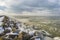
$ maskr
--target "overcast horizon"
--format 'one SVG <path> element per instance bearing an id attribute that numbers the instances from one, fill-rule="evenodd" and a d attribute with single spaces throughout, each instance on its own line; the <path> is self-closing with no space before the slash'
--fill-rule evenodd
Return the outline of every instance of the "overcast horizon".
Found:
<path id="1" fill-rule="evenodd" d="M 60 0 L 0 0 L 0 15 L 32 15 L 45 16 L 60 16 Z"/>

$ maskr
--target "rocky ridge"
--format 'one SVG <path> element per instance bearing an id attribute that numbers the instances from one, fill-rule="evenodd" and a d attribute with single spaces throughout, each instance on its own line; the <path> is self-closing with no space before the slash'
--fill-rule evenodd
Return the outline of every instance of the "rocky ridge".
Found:
<path id="1" fill-rule="evenodd" d="M 37 27 L 33 26 L 25 25 L 25 23 L 19 22 L 15 19 L 13 19 L 7 16 L 3 15 L 1 16 L 0 17 L 0 36 L 2 39 L 3 40 L 60 40 L 60 37 L 52 37 L 51 34 L 44 30 L 36 30 Z"/>

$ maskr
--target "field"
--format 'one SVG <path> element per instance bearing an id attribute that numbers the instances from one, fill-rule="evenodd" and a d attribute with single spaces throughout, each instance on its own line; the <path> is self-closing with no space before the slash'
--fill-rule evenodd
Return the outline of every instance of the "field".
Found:
<path id="1" fill-rule="evenodd" d="M 38 30 L 43 30 L 47 31 L 52 34 L 53 37 L 58 36 L 60 36 L 60 16 L 13 16 L 16 18 L 22 20 L 22 22 L 26 23 L 28 25 L 33 25 L 39 28 Z"/>

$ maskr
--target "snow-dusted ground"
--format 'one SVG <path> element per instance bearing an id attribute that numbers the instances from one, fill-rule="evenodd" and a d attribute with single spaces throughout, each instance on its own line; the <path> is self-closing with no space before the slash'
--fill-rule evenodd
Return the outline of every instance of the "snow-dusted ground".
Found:
<path id="1" fill-rule="evenodd" d="M 60 40 L 60 38 L 56 37 L 54 39 L 50 37 L 48 37 L 49 35 L 52 35 L 48 33 L 47 31 L 44 30 L 36 30 L 32 28 L 31 26 L 27 26 L 22 23 L 17 21 L 20 21 L 18 19 L 16 21 L 15 18 L 12 17 L 8 17 L 9 18 L 9 25 L 11 25 L 5 28 L 6 29 L 10 30 L 11 32 L 10 33 L 6 33 L 6 35 L 18 35 L 19 33 L 24 32 L 28 33 L 29 35 L 32 35 L 34 37 L 35 40 L 42 40 L 39 37 L 42 37 L 43 40 Z M 3 24 L 2 20 L 4 20 L 4 16 L 0 17 L 0 34 L 4 32 L 4 30 L 3 27 L 1 26 Z M 18 29 L 15 30 L 20 30 L 19 33 L 14 33 L 12 32 L 12 29 L 14 25 L 14 23 L 17 23 L 15 24 L 17 26 Z M 38 38 L 37 37 L 34 37 L 33 35 L 38 36 Z M 47 35 L 47 36 L 44 36 L 43 34 Z M 10 26 L 12 26 L 10 27 Z M 7 22 L 8 23 L 8 22 Z M 36 34 L 36 35 L 35 34 Z M 44 37 L 43 37 L 44 36 Z"/>

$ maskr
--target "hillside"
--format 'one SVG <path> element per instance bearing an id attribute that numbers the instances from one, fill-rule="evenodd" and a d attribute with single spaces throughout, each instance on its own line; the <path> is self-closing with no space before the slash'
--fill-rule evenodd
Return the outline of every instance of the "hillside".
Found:
<path id="1" fill-rule="evenodd" d="M 47 31 L 48 29 L 47 27 L 44 27 L 44 24 L 43 27 L 40 27 L 32 23 L 29 25 L 29 23 L 24 23 L 25 22 L 19 21 L 17 18 L 6 16 L 5 15 L 0 16 L 0 40 L 48 40 L 49 39 L 49 40 L 55 40 L 55 38 L 58 38 L 59 39 L 59 36 L 57 37 L 57 34 L 56 35 L 55 34 L 53 34 L 48 31 Z M 45 28 L 47 28 L 46 30 Z M 55 32 L 55 30 L 53 32 Z M 38 24 L 38 23 L 35 23 Z M 60 35 L 58 34 L 58 35 Z M 32 22 L 32 21 L 31 21 Z M 50 30 L 50 29 L 49 30 Z M 54 36 L 55 35 L 55 36 Z"/>
<path id="2" fill-rule="evenodd" d="M 37 27 L 47 31 L 53 35 L 54 36 L 60 36 L 60 16 L 14 16 L 15 18 L 20 19 L 27 19 L 29 21 L 24 23 L 27 23 L 29 25 L 33 25 L 37 26 Z"/>

